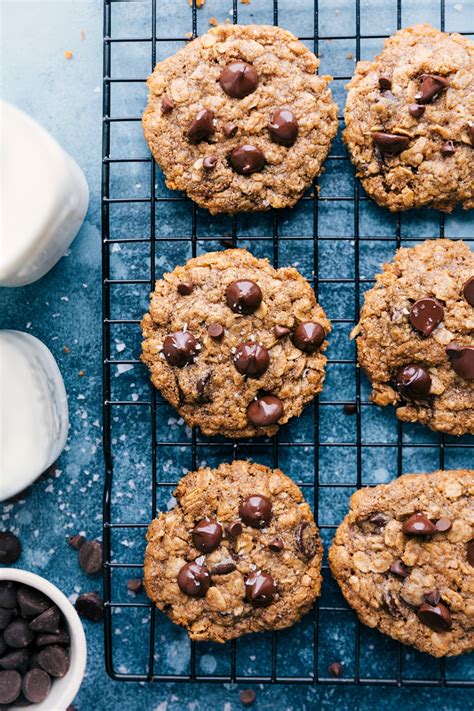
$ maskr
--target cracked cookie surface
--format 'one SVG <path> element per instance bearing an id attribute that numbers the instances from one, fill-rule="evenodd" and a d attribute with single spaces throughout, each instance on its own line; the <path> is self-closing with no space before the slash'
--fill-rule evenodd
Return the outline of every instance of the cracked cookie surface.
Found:
<path id="1" fill-rule="evenodd" d="M 474 207 L 474 44 L 469 39 L 458 34 L 446 34 L 424 23 L 401 30 L 385 42 L 383 51 L 372 60 L 359 62 L 354 76 L 347 86 L 349 91 L 345 111 L 344 139 L 365 190 L 380 205 L 395 211 L 427 206 L 450 212 L 458 202 L 466 209 Z"/>
<path id="2" fill-rule="evenodd" d="M 464 242 L 438 239 L 426 241 L 419 245 L 398 250 L 392 263 L 384 264 L 384 271 L 376 276 L 376 286 L 366 292 L 359 322 L 352 335 L 357 337 L 358 360 L 372 383 L 372 400 L 378 405 L 395 404 L 397 417 L 405 421 L 422 423 L 433 429 L 456 435 L 467 433 L 474 434 L 474 254 Z"/>
<path id="3" fill-rule="evenodd" d="M 307 613 L 320 592 L 322 547 L 310 508 L 297 485 L 280 471 L 246 461 L 235 461 L 229 464 L 221 464 L 217 469 L 203 468 L 188 474 L 180 481 L 174 494 L 177 500 L 176 508 L 160 513 L 148 528 L 144 572 L 144 582 L 147 593 L 154 603 L 176 623 L 186 627 L 191 639 L 223 642 L 250 632 L 288 627 Z"/>
<path id="4" fill-rule="evenodd" d="M 144 135 L 155 158 L 165 174 L 167 187 L 184 191 L 193 200 L 213 213 L 232 213 L 288 207 L 296 202 L 320 172 L 338 126 L 337 109 L 328 86 L 329 77 L 315 75 L 319 61 L 292 33 L 277 27 L 261 25 L 233 26 L 217 26 L 188 44 L 176 54 L 159 63 L 148 80 L 149 102 L 143 116 Z"/>
<path id="5" fill-rule="evenodd" d="M 433 656 L 457 655 L 474 649 L 474 471 L 458 470 L 405 475 L 388 484 L 360 490 L 352 496 L 349 513 L 338 528 L 329 553 L 330 568 L 347 601 L 354 609 L 363 623 Z"/>
<path id="6" fill-rule="evenodd" d="M 322 389 L 326 359 L 323 352 L 328 344 L 324 337 L 330 330 L 330 325 L 309 284 L 293 267 L 275 269 L 264 259 L 257 259 L 243 248 L 209 253 L 192 259 L 157 281 L 151 297 L 150 311 L 142 320 L 143 336 L 142 359 L 150 369 L 152 382 L 178 411 L 188 425 L 198 425 L 204 434 L 235 438 L 274 434 L 280 425 L 300 414 L 304 406 Z"/>

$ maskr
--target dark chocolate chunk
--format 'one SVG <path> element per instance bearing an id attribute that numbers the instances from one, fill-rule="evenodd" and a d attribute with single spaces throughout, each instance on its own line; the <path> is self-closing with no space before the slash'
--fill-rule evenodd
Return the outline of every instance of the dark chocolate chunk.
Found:
<path id="1" fill-rule="evenodd" d="M 239 503 L 239 516 L 245 524 L 254 528 L 262 528 L 268 525 L 272 517 L 272 502 L 265 496 L 258 494 L 254 494 L 246 497 Z"/>
<path id="2" fill-rule="evenodd" d="M 129 579 L 127 582 L 127 589 L 131 592 L 135 594 L 138 594 L 142 592 L 144 588 L 143 582 L 143 578 L 135 578 L 133 579 Z"/>
<path id="3" fill-rule="evenodd" d="M 206 594 L 211 584 L 211 579 L 209 571 L 206 566 L 202 566 L 194 562 L 191 562 L 183 565 L 178 574 L 178 585 L 181 591 L 185 594 L 192 597 L 204 597 Z"/>
<path id="4" fill-rule="evenodd" d="M 58 607 L 53 606 L 42 613 L 30 622 L 30 629 L 36 632 L 46 632 L 54 634 L 59 632 L 61 617 L 61 613 Z"/>
<path id="5" fill-rule="evenodd" d="M 27 619 L 31 619 L 36 617 L 47 609 L 51 607 L 51 600 L 41 592 L 28 586 L 21 585 L 18 589 L 17 594 L 18 605 L 19 605 L 22 616 Z"/>
<path id="6" fill-rule="evenodd" d="M 236 313 L 249 315 L 255 312 L 261 304 L 263 296 L 260 287 L 253 280 L 237 280 L 228 285 L 226 292 L 226 302 L 230 309 Z"/>
<path id="7" fill-rule="evenodd" d="M 280 537 L 276 536 L 274 538 L 270 540 L 268 544 L 268 548 L 273 552 L 277 553 L 281 552 L 284 548 L 284 546 L 283 542 Z"/>
<path id="8" fill-rule="evenodd" d="M 16 584 L 12 581 L 0 581 L 0 607 L 9 608 L 7 609 L 15 608 L 17 604 L 17 589 Z"/>
<path id="9" fill-rule="evenodd" d="M 429 336 L 442 321 L 444 317 L 444 310 L 442 304 L 435 298 L 428 297 L 419 300 L 414 303 L 410 311 L 409 317 L 410 321 L 414 328 L 421 332 L 425 336 Z"/>
<path id="10" fill-rule="evenodd" d="M 385 514 L 378 512 L 377 512 L 370 516 L 369 521 L 371 523 L 378 527 L 382 527 L 386 525 L 387 524 L 389 519 Z"/>
<path id="11" fill-rule="evenodd" d="M 268 574 L 259 571 L 249 576 L 245 582 L 246 598 L 254 607 L 265 607 L 269 605 L 273 602 L 277 591 L 272 576 Z"/>
<path id="12" fill-rule="evenodd" d="M 326 336 L 324 328 L 318 322 L 307 321 L 309 322 L 300 323 L 295 330 L 292 337 L 293 342 L 296 347 L 303 351 L 311 353 L 316 351 L 322 344 Z"/>
<path id="13" fill-rule="evenodd" d="M 182 282 L 178 284 L 177 289 L 178 293 L 184 296 L 189 295 L 193 292 L 194 285 L 192 281 L 185 281 L 187 282 Z"/>
<path id="14" fill-rule="evenodd" d="M 274 334 L 277 339 L 279 339 L 289 334 L 290 333 L 290 329 L 286 327 L 279 325 L 275 325 L 274 328 Z"/>
<path id="15" fill-rule="evenodd" d="M 423 74 L 420 78 L 420 87 L 419 91 L 415 96 L 415 100 L 420 104 L 425 104 L 429 103 L 436 98 L 444 89 L 448 87 L 450 83 L 449 80 L 441 76 L 429 74 Z"/>
<path id="16" fill-rule="evenodd" d="M 269 366 L 270 362 L 270 356 L 268 350 L 263 346 L 252 341 L 248 341 L 239 345 L 233 359 L 237 371 L 243 375 L 257 377 L 265 373 Z"/>
<path id="17" fill-rule="evenodd" d="M 165 94 L 163 94 L 161 104 L 161 110 L 163 114 L 169 113 L 173 110 L 175 106 L 172 100 Z"/>
<path id="18" fill-rule="evenodd" d="M 424 594 L 425 601 L 432 606 L 436 606 L 440 601 L 441 597 L 440 592 L 438 589 L 434 589 L 429 591 Z"/>
<path id="19" fill-rule="evenodd" d="M 209 553 L 216 549 L 219 545 L 222 539 L 222 526 L 214 519 L 207 518 L 198 522 L 195 526 L 192 532 L 192 540 L 195 547 L 202 552 Z"/>
<path id="20" fill-rule="evenodd" d="M 253 66 L 243 61 L 235 61 L 224 67 L 220 74 L 219 83 L 226 94 L 234 98 L 241 99 L 255 91 L 258 85 L 258 75 Z"/>
<path id="21" fill-rule="evenodd" d="M 98 593 L 97 592 L 81 593 L 76 600 L 75 607 L 79 615 L 91 621 L 100 621 L 103 617 L 103 602 Z"/>
<path id="22" fill-rule="evenodd" d="M 0 658 L 0 668 L 7 670 L 16 670 L 22 673 L 28 668 L 31 656 L 31 652 L 26 648 L 12 650 Z"/>
<path id="23" fill-rule="evenodd" d="M 272 140 L 277 144 L 289 147 L 295 143 L 298 135 L 298 122 L 293 112 L 285 108 L 279 109 L 274 112 L 268 125 L 268 130 Z"/>
<path id="24" fill-rule="evenodd" d="M 223 126 L 223 131 L 226 138 L 231 138 L 235 136 L 237 132 L 238 128 L 238 126 L 232 123 L 228 123 Z"/>
<path id="25" fill-rule="evenodd" d="M 317 548 L 317 540 L 308 521 L 303 521 L 295 528 L 295 540 L 298 550 L 308 559 L 312 558 L 316 554 Z"/>
<path id="26" fill-rule="evenodd" d="M 249 175 L 256 172 L 260 172 L 265 167 L 266 161 L 264 154 L 258 147 L 248 144 L 244 144 L 235 148 L 230 155 L 229 160 L 231 166 L 238 174 L 245 175 Z"/>
<path id="27" fill-rule="evenodd" d="M 390 90 L 392 87 L 392 82 L 391 78 L 387 75 L 380 75 L 378 80 L 379 88 L 383 91 Z"/>
<path id="28" fill-rule="evenodd" d="M 209 326 L 207 330 L 210 337 L 216 340 L 220 340 L 224 335 L 225 331 L 224 327 L 220 324 L 217 323 L 209 325 Z"/>
<path id="29" fill-rule="evenodd" d="M 471 276 L 465 283 L 463 287 L 463 295 L 467 302 L 472 306 L 474 306 L 474 276 Z"/>
<path id="30" fill-rule="evenodd" d="M 52 645 L 42 649 L 38 654 L 38 660 L 40 667 L 53 677 L 60 678 L 64 676 L 69 669 L 70 663 L 68 652 L 62 646 L 56 645 Z"/>
<path id="31" fill-rule="evenodd" d="M 225 530 L 227 534 L 230 538 L 234 539 L 242 534 L 242 525 L 240 521 L 235 521 L 225 525 Z"/>
<path id="32" fill-rule="evenodd" d="M 72 536 L 68 537 L 68 542 L 70 546 L 76 550 L 79 550 L 86 541 L 85 537 L 79 534 Z"/>
<path id="33" fill-rule="evenodd" d="M 417 119 L 422 117 L 426 109 L 426 106 L 419 104 L 414 103 L 414 104 L 409 105 L 409 106 L 408 110 L 411 116 Z"/>
<path id="34" fill-rule="evenodd" d="M 466 346 L 454 343 L 451 343 L 445 350 L 451 361 L 451 365 L 456 374 L 466 380 L 474 380 L 474 346 Z"/>
<path id="35" fill-rule="evenodd" d="M 3 635 L 5 643 L 10 647 L 16 649 L 20 649 L 26 647 L 32 642 L 34 635 L 29 626 L 27 621 L 21 618 L 15 618 L 4 630 Z"/>
<path id="36" fill-rule="evenodd" d="M 211 171 L 215 169 L 217 165 L 218 160 L 216 156 L 206 156 L 203 160 L 203 168 L 207 171 Z"/>
<path id="37" fill-rule="evenodd" d="M 268 426 L 276 423 L 281 417 L 283 413 L 283 403 L 278 397 L 271 395 L 265 395 L 251 402 L 247 409 L 247 416 L 250 423 L 257 427 L 264 426 Z"/>
<path id="38" fill-rule="evenodd" d="M 442 145 L 440 149 L 441 154 L 446 157 L 448 157 L 454 155 L 456 151 L 456 148 L 452 140 L 446 140 Z"/>
<path id="39" fill-rule="evenodd" d="M 329 665 L 328 670 L 331 676 L 337 678 L 341 677 L 343 669 L 341 664 L 338 662 L 334 662 Z"/>
<path id="40" fill-rule="evenodd" d="M 210 572 L 211 576 L 214 575 L 225 575 L 230 573 L 236 570 L 236 565 L 231 562 L 224 562 L 218 564 L 212 568 Z"/>
<path id="41" fill-rule="evenodd" d="M 382 596 L 382 601 L 385 607 L 391 615 L 395 618 L 401 618 L 405 617 L 406 607 L 399 597 L 394 594 L 394 592 L 389 589 L 383 591 Z"/>
<path id="42" fill-rule="evenodd" d="M 197 348 L 198 342 L 196 338 L 188 331 L 178 331 L 165 338 L 163 345 L 163 353 L 167 362 L 171 365 L 179 367 L 183 367 L 188 364 L 193 363 L 198 350 Z"/>
<path id="43" fill-rule="evenodd" d="M 20 541 L 16 535 L 9 531 L 0 532 L 0 565 L 9 565 L 17 561 L 21 553 L 21 545 Z"/>
<path id="44" fill-rule="evenodd" d="M 402 532 L 407 535 L 423 536 L 427 535 L 431 535 L 436 532 L 436 527 L 423 513 L 415 513 L 403 522 L 402 528 Z"/>
<path id="45" fill-rule="evenodd" d="M 211 137 L 215 133 L 214 116 L 214 112 L 207 109 L 201 109 L 196 115 L 187 132 L 187 136 L 190 142 L 196 144 Z"/>
<path id="46" fill-rule="evenodd" d="M 397 388 L 399 392 L 405 399 L 412 400 L 424 400 L 429 394 L 431 386 L 431 378 L 428 372 L 422 367 L 418 365 L 412 364 L 403 367 L 398 371 L 396 381 Z"/>
<path id="47" fill-rule="evenodd" d="M 250 689 L 245 689 L 240 691 L 239 696 L 241 703 L 245 706 L 249 706 L 253 704 L 256 698 L 256 694 L 254 690 L 249 688 Z"/>
<path id="48" fill-rule="evenodd" d="M 444 518 L 440 518 L 440 519 L 436 521 L 435 526 L 438 532 L 445 532 L 449 531 L 452 527 L 452 522 L 450 519 Z"/>
<path id="49" fill-rule="evenodd" d="M 0 704 L 4 704 L 7 705 L 13 703 L 18 697 L 20 695 L 22 679 L 18 671 L 12 670 L 6 670 L 4 671 L 0 671 Z"/>
<path id="50" fill-rule="evenodd" d="M 452 621 L 450 613 L 447 607 L 440 602 L 437 605 L 433 606 L 428 603 L 423 603 L 418 609 L 417 614 L 420 621 L 431 629 L 437 632 L 442 632 L 450 630 L 452 626 Z"/>
<path id="51" fill-rule="evenodd" d="M 374 132 L 372 136 L 375 144 L 379 150 L 383 155 L 392 156 L 401 153 L 407 146 L 409 142 L 409 136 L 388 133 L 380 132 Z"/>
<path id="52" fill-rule="evenodd" d="M 51 689 L 51 679 L 48 673 L 42 669 L 36 668 L 27 672 L 24 677 L 22 683 L 22 690 L 25 697 L 32 703 L 40 703 L 46 699 Z"/>
<path id="53" fill-rule="evenodd" d="M 102 545 L 99 541 L 91 540 L 93 541 L 88 541 L 80 548 L 78 557 L 80 566 L 85 573 L 89 575 L 97 575 L 102 571 L 103 559 L 103 552 Z"/>
<path id="54" fill-rule="evenodd" d="M 472 540 L 467 543 L 466 551 L 467 553 L 467 559 L 469 563 L 473 568 L 474 566 L 474 540 Z"/>
<path id="55" fill-rule="evenodd" d="M 408 573 L 408 570 L 404 563 L 400 559 L 396 559 L 390 567 L 390 572 L 398 577 L 403 578 L 407 577 Z"/>

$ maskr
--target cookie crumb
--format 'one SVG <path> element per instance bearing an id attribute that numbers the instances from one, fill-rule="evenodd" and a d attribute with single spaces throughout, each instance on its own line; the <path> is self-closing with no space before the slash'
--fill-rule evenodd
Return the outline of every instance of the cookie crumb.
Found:
<path id="1" fill-rule="evenodd" d="M 64 53 L 64 55 L 65 59 L 70 60 L 73 58 L 73 52 L 70 50 L 66 50 Z"/>
<path id="2" fill-rule="evenodd" d="M 64 346 L 63 351 L 66 355 L 67 354 L 70 352 L 70 348 L 68 346 Z"/>
<path id="3" fill-rule="evenodd" d="M 204 6 L 206 1 L 207 0 L 196 0 L 196 6 L 198 9 Z M 193 5 L 193 0 L 188 0 L 189 7 Z"/>
<path id="4" fill-rule="evenodd" d="M 245 689 L 241 691 L 240 691 L 239 695 L 240 701 L 241 701 L 243 705 L 248 706 L 252 705 L 256 698 L 256 694 L 254 690 L 252 689 Z"/>
<path id="5" fill-rule="evenodd" d="M 209 20 L 209 25 L 213 26 L 217 26 L 218 25 L 218 21 L 216 17 L 211 17 Z"/>
<path id="6" fill-rule="evenodd" d="M 82 377 L 85 375 L 85 371 L 81 370 L 78 373 L 79 376 Z"/>
<path id="7" fill-rule="evenodd" d="M 342 673 L 342 666 L 339 662 L 335 662 L 331 664 L 330 664 L 328 668 L 329 673 L 334 677 L 337 678 L 341 677 Z"/>

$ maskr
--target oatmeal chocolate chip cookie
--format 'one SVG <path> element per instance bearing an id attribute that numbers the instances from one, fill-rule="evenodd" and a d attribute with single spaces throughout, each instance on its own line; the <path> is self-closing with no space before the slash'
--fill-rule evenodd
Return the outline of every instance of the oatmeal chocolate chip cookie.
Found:
<path id="1" fill-rule="evenodd" d="M 433 656 L 457 655 L 474 649 L 474 471 L 459 470 L 405 475 L 388 484 L 360 490 L 351 497 L 350 511 L 337 530 L 329 555 L 330 568 L 347 601 L 354 609 L 363 623 Z"/>
<path id="2" fill-rule="evenodd" d="M 348 85 L 349 92 L 346 105 L 344 138 L 365 190 L 380 205 L 395 211 L 427 206 L 450 212 L 459 202 L 467 209 L 474 206 L 474 44 L 467 37 L 440 32 L 428 24 L 405 28 L 386 41 L 382 52 L 371 61 L 359 62 L 354 76 Z"/>
<path id="3" fill-rule="evenodd" d="M 474 432 L 474 254 L 464 242 L 438 239 L 426 241 L 416 247 L 399 249 L 392 263 L 385 264 L 383 273 L 376 275 L 376 286 L 366 292 L 359 323 L 351 335 L 357 337 L 358 360 L 372 383 L 372 400 L 378 405 L 396 405 L 398 418 L 405 421 L 422 423 L 433 429 L 456 435 Z"/>
<path id="4" fill-rule="evenodd" d="M 292 206 L 319 174 L 338 126 L 337 109 L 328 86 L 329 77 L 317 76 L 318 59 L 291 33 L 278 27 L 259 25 L 238 26 L 224 25 L 215 28 L 191 42 L 176 54 L 159 63 L 148 80 L 149 102 L 143 117 L 144 133 L 153 155 L 165 174 L 167 187 L 184 191 L 193 200 L 213 213 L 255 211 Z"/>
<path id="5" fill-rule="evenodd" d="M 205 435 L 219 434 L 234 438 L 274 434 L 280 425 L 301 413 L 302 409 L 322 388 L 326 358 L 323 353 L 330 324 L 307 281 L 293 268 L 273 269 L 265 259 L 257 259 L 243 248 L 201 255 L 158 280 L 151 296 L 150 312 L 143 317 L 142 328 L 144 337 L 142 359 L 150 369 L 152 382 L 190 425 L 198 425 Z"/>
<path id="6" fill-rule="evenodd" d="M 186 627 L 191 639 L 221 642 L 255 631 L 284 628 L 293 624 L 308 612 L 320 592 L 322 547 L 310 508 L 297 485 L 280 471 L 246 461 L 235 461 L 230 464 L 221 464 L 217 469 L 203 468 L 188 474 L 180 481 L 174 494 L 177 500 L 176 508 L 160 513 L 148 528 L 144 572 L 145 589 L 152 601 L 176 623 Z"/>

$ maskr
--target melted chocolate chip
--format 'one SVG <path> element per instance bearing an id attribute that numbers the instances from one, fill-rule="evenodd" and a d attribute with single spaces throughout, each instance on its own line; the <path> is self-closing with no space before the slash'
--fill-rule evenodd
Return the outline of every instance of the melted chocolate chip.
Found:
<path id="1" fill-rule="evenodd" d="M 451 343 L 445 350 L 451 361 L 451 365 L 456 374 L 466 380 L 474 380 L 474 346 L 465 346 L 455 343 Z"/>
<path id="2" fill-rule="evenodd" d="M 240 521 L 235 521 L 225 525 L 225 530 L 227 534 L 230 538 L 235 539 L 242 534 L 242 529 L 243 531 L 242 525 Z"/>
<path id="3" fill-rule="evenodd" d="M 392 87 L 392 81 L 390 77 L 386 75 L 380 75 L 379 79 L 378 80 L 379 88 L 383 91 L 390 90 Z"/>
<path id="4" fill-rule="evenodd" d="M 254 528 L 262 528 L 269 524 L 272 517 L 272 502 L 265 495 L 254 494 L 246 497 L 239 503 L 239 516 L 245 524 Z"/>
<path id="5" fill-rule="evenodd" d="M 390 590 L 384 590 L 382 594 L 382 601 L 385 607 L 391 615 L 395 618 L 401 618 L 405 616 L 406 607 L 398 595 L 396 595 Z"/>
<path id="6" fill-rule="evenodd" d="M 249 175 L 256 172 L 260 172 L 265 167 L 266 161 L 264 154 L 259 148 L 249 144 L 244 144 L 235 148 L 230 155 L 229 160 L 230 164 L 235 171 L 242 175 Z"/>
<path id="7" fill-rule="evenodd" d="M 238 346 L 234 358 L 234 364 L 238 372 L 244 375 L 257 377 L 265 373 L 269 366 L 270 358 L 268 350 L 264 347 L 251 341 L 248 341 Z"/>
<path id="8" fill-rule="evenodd" d="M 222 527 L 216 520 L 207 518 L 197 523 L 192 532 L 192 538 L 194 546 L 199 550 L 205 553 L 210 553 L 218 547 L 222 538 Z"/>
<path id="9" fill-rule="evenodd" d="M 414 104 L 409 105 L 408 110 L 411 116 L 417 119 L 421 118 L 425 112 L 426 108 L 424 105 L 414 103 Z"/>
<path id="10" fill-rule="evenodd" d="M 190 142 L 195 144 L 209 138 L 215 132 L 214 119 L 214 112 L 207 109 L 202 109 L 197 113 L 195 118 L 192 122 L 187 132 L 187 136 Z"/>
<path id="11" fill-rule="evenodd" d="M 163 114 L 165 114 L 169 113 L 173 110 L 175 106 L 172 100 L 165 94 L 162 97 L 161 106 L 161 110 Z"/>
<path id="12" fill-rule="evenodd" d="M 241 99 L 255 91 L 258 85 L 258 75 L 253 66 L 243 61 L 235 61 L 224 67 L 220 74 L 219 81 L 224 92 L 233 98 Z"/>
<path id="13" fill-rule="evenodd" d="M 465 283 L 463 287 L 463 295 L 467 302 L 472 306 L 474 306 L 474 276 L 471 276 Z"/>
<path id="14" fill-rule="evenodd" d="M 181 591 L 185 594 L 192 597 L 204 597 L 206 594 L 211 584 L 211 580 L 209 572 L 207 568 L 194 562 L 191 562 L 184 565 L 180 570 L 178 574 L 178 585 Z"/>
<path id="15" fill-rule="evenodd" d="M 409 142 L 409 137 L 402 135 L 380 132 L 374 132 L 372 136 L 375 144 L 379 150 L 383 155 L 390 156 L 396 155 L 400 153 L 405 149 Z"/>
<path id="16" fill-rule="evenodd" d="M 279 109 L 274 112 L 268 125 L 268 130 L 273 141 L 278 144 L 288 147 L 293 145 L 298 135 L 298 122 L 295 116 L 290 110 L 283 108 L 284 109 Z"/>
<path id="17" fill-rule="evenodd" d="M 231 138 L 235 136 L 239 127 L 235 124 L 231 123 L 228 123 L 224 125 L 223 130 L 224 136 L 227 138 Z"/>
<path id="18" fill-rule="evenodd" d="M 178 331 L 166 337 L 163 346 L 163 353 L 167 362 L 171 365 L 179 367 L 183 367 L 188 364 L 192 363 L 197 353 L 197 347 L 198 342 L 192 334 L 186 331 Z"/>
<path id="19" fill-rule="evenodd" d="M 268 548 L 273 552 L 277 553 L 281 552 L 284 548 L 284 546 L 283 542 L 280 537 L 277 536 L 270 540 L 268 544 Z"/>
<path id="20" fill-rule="evenodd" d="M 295 330 L 292 337 L 293 342 L 296 347 L 303 351 L 311 353 L 316 351 L 322 344 L 326 336 L 324 328 L 318 322 L 307 321 L 309 322 L 300 323 Z"/>
<path id="21" fill-rule="evenodd" d="M 456 151 L 456 148 L 452 140 L 446 140 L 441 146 L 440 151 L 443 156 L 448 157 L 454 155 Z"/>
<path id="22" fill-rule="evenodd" d="M 210 372 L 206 372 L 197 380 L 196 385 L 196 389 L 198 393 L 199 396 L 202 396 L 204 392 L 206 384 L 207 384 L 211 377 L 211 373 Z"/>
<path id="23" fill-rule="evenodd" d="M 449 531 L 452 527 L 452 521 L 446 518 L 442 518 L 435 522 L 436 531 L 441 532 L 445 532 Z"/>
<path id="24" fill-rule="evenodd" d="M 386 525 L 387 524 L 389 519 L 388 518 L 385 514 L 378 512 L 370 516 L 369 521 L 369 522 L 378 527 L 382 527 Z"/>
<path id="25" fill-rule="evenodd" d="M 9 565 L 17 561 L 21 553 L 21 544 L 19 539 L 16 535 L 9 531 L 0 532 L 0 565 Z"/>
<path id="26" fill-rule="evenodd" d="M 208 335 L 212 338 L 216 340 L 220 340 L 224 335 L 225 331 L 224 327 L 220 324 L 215 323 L 217 324 L 213 324 L 209 325 L 208 330 Z"/>
<path id="27" fill-rule="evenodd" d="M 415 513 L 403 522 L 402 528 L 402 532 L 408 535 L 421 536 L 430 535 L 436 532 L 436 527 L 423 513 Z"/>
<path id="28" fill-rule="evenodd" d="M 290 329 L 286 327 L 278 325 L 274 325 L 274 334 L 277 339 L 279 339 L 285 336 L 290 333 Z"/>
<path id="29" fill-rule="evenodd" d="M 194 286 L 193 282 L 189 280 L 188 281 L 179 283 L 177 286 L 177 290 L 179 294 L 184 296 L 189 295 L 192 293 Z"/>
<path id="30" fill-rule="evenodd" d="M 428 297 L 419 300 L 414 303 L 409 314 L 409 318 L 412 325 L 425 336 L 429 336 L 433 331 L 442 321 L 444 317 L 444 310 L 442 304 L 435 298 Z"/>
<path id="31" fill-rule="evenodd" d="M 310 559 L 315 555 L 317 548 L 316 538 L 310 529 L 310 524 L 305 521 L 298 524 L 295 530 L 295 541 L 298 549 L 306 558 Z"/>
<path id="32" fill-rule="evenodd" d="M 210 171 L 214 170 L 217 165 L 218 160 L 216 156 L 208 156 L 204 158 L 203 163 L 203 167 L 206 171 Z"/>
<path id="33" fill-rule="evenodd" d="M 255 312 L 261 304 L 263 296 L 260 287 L 253 280 L 238 280 L 230 283 L 226 290 L 226 301 L 229 308 L 236 313 L 249 315 Z"/>
<path id="34" fill-rule="evenodd" d="M 396 381 L 397 388 L 399 392 L 405 399 L 414 400 L 423 400 L 428 396 L 431 385 L 431 377 L 425 369 L 417 365 L 407 365 L 398 371 Z"/>
<path id="35" fill-rule="evenodd" d="M 467 555 L 467 559 L 469 563 L 473 568 L 474 566 L 474 540 L 472 540 L 467 543 L 467 547 L 466 551 Z"/>
<path id="36" fill-rule="evenodd" d="M 276 594 L 276 587 L 272 577 L 268 574 L 260 572 L 257 572 L 248 577 L 245 583 L 246 589 L 246 599 L 255 607 L 266 607 L 272 603 Z"/>
<path id="37" fill-rule="evenodd" d="M 437 98 L 441 91 L 448 87 L 450 83 L 449 80 L 441 76 L 429 74 L 423 74 L 420 78 L 421 82 L 419 91 L 415 96 L 415 100 L 420 104 L 426 104 Z"/>
<path id="38" fill-rule="evenodd" d="M 434 631 L 438 632 L 442 632 L 450 630 L 452 626 L 452 622 L 450 613 L 447 607 L 441 603 L 433 606 L 428 603 L 423 603 L 418 609 L 417 614 L 420 621 Z"/>
<path id="39" fill-rule="evenodd" d="M 278 397 L 271 395 L 265 395 L 255 400 L 253 400 L 247 408 L 247 417 L 250 423 L 257 427 L 264 426 L 268 426 L 276 423 L 281 417 L 283 413 L 283 403 Z"/>
<path id="40" fill-rule="evenodd" d="M 398 558 L 390 567 L 390 572 L 398 577 L 403 578 L 407 577 L 408 571 L 404 563 Z"/>
<path id="41" fill-rule="evenodd" d="M 424 594 L 425 601 L 429 604 L 433 606 L 435 606 L 439 603 L 441 598 L 440 592 L 438 589 L 434 589 L 429 591 Z"/>
<path id="42" fill-rule="evenodd" d="M 218 564 L 212 568 L 210 572 L 211 576 L 214 575 L 225 575 L 230 573 L 236 570 L 236 565 L 231 562 L 224 562 Z"/>

